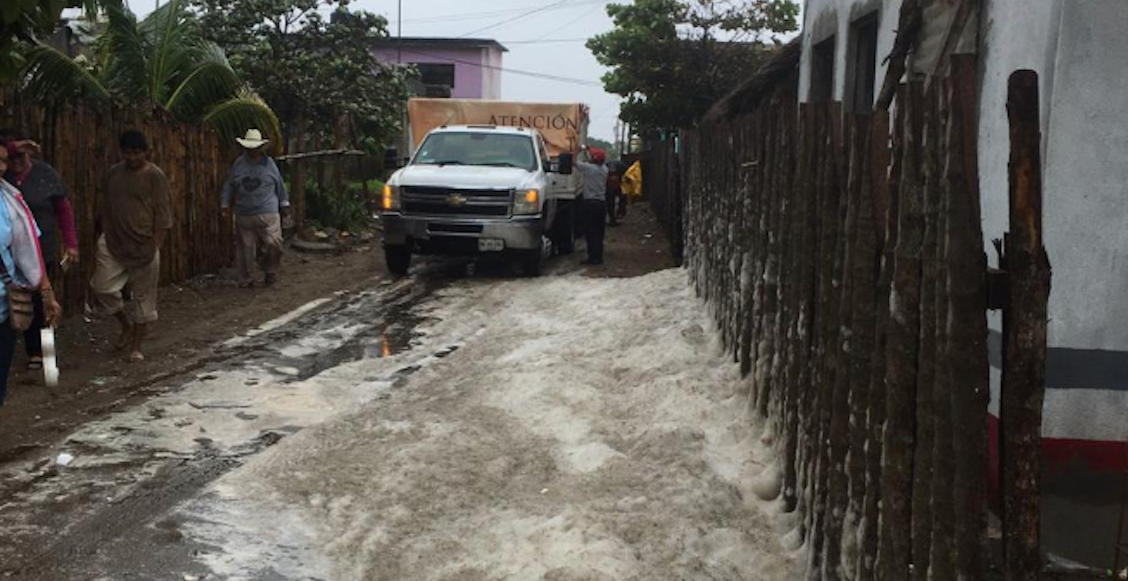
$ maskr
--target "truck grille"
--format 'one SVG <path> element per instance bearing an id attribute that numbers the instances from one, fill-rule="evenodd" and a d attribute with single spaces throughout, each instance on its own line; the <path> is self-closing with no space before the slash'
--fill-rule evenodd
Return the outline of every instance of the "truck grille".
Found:
<path id="1" fill-rule="evenodd" d="M 511 190 L 483 190 L 455 189 L 435 187 L 408 186 L 403 188 L 404 211 L 408 214 L 452 216 L 471 216 L 504 217 L 509 215 L 512 195 Z"/>

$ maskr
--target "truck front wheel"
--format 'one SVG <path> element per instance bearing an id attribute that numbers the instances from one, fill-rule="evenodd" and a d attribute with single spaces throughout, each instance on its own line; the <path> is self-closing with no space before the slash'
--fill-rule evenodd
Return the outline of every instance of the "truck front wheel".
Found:
<path id="1" fill-rule="evenodd" d="M 399 275 L 406 275 L 409 269 L 411 258 L 411 250 L 409 246 L 405 245 L 386 245 L 384 248 L 386 264 L 389 271 L 394 274 Z"/>

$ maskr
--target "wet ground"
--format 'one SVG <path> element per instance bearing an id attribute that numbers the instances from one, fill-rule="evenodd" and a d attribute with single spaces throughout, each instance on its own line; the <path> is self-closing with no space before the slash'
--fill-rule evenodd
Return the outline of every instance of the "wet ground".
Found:
<path id="1" fill-rule="evenodd" d="M 226 316 L 203 317 L 210 309 L 186 304 L 169 319 L 170 325 L 192 329 L 192 336 L 166 337 L 145 369 L 109 376 L 120 364 L 103 361 L 102 368 L 74 373 L 88 380 L 60 401 L 58 395 L 25 392 L 8 406 L 0 431 L 14 434 L 0 448 L 0 576 L 19 580 L 204 578 L 200 555 L 215 548 L 184 537 L 183 528 L 192 526 L 183 515 L 173 517 L 173 508 L 198 496 L 211 483 L 292 434 L 384 398 L 416 372 L 457 352 L 462 343 L 421 343 L 417 328 L 428 323 L 428 300 L 453 283 L 487 287 L 515 276 L 509 264 L 441 259 L 420 260 L 409 277 L 394 280 L 372 265 L 376 253 L 358 257 L 332 258 L 334 267 L 322 270 L 320 297 L 303 303 L 294 302 L 319 287 L 318 271 L 312 268 L 273 309 L 253 309 L 211 309 Z M 589 276 L 631 276 L 673 265 L 666 246 L 646 211 L 639 211 L 623 226 L 608 231 L 607 269 L 582 271 Z M 579 272 L 578 257 L 558 257 L 550 263 L 547 277 Z M 104 322 L 87 340 L 101 347 Z M 234 300 L 254 303 L 252 296 L 241 294 Z M 109 359 L 99 348 L 89 358 Z M 363 364 L 365 373 L 357 380 L 356 367 Z M 82 393 L 94 401 L 84 405 Z M 308 264 L 309 258 L 290 257 Z"/>

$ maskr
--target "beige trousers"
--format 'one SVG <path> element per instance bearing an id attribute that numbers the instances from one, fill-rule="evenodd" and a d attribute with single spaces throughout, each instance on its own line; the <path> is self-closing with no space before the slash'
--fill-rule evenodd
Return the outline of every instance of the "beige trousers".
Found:
<path id="1" fill-rule="evenodd" d="M 97 243 L 95 269 L 90 284 L 93 296 L 100 311 L 107 315 L 115 315 L 124 310 L 129 321 L 133 323 L 148 323 L 158 319 L 157 302 L 160 269 L 160 255 L 158 249 L 151 262 L 144 266 L 136 267 L 123 264 L 110 253 L 104 236 L 100 236 Z M 130 287 L 132 296 L 127 305 L 123 300 L 122 291 L 127 283 Z"/>
<path id="2" fill-rule="evenodd" d="M 248 216 L 236 216 L 237 235 L 236 264 L 240 282 L 247 283 L 253 280 L 253 267 L 259 246 L 264 250 L 260 266 L 265 273 L 272 274 L 276 272 L 281 259 L 282 243 L 282 233 L 279 213 Z"/>

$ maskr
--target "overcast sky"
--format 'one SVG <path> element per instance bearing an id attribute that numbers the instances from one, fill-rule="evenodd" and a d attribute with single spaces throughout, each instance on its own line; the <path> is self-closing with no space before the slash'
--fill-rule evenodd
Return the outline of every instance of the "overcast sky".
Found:
<path id="1" fill-rule="evenodd" d="M 593 117 L 589 133 L 594 136 L 610 140 L 614 134 L 619 98 L 601 90 L 600 76 L 606 71 L 584 46 L 584 40 L 613 27 L 604 7 L 612 0 L 473 0 L 404 0 L 402 22 L 402 36 L 493 38 L 509 49 L 503 56 L 502 98 L 507 100 L 583 102 L 591 107 Z M 398 0 L 355 0 L 350 6 L 354 9 L 370 11 L 388 17 L 391 35 L 396 36 Z M 573 80 L 551 80 L 523 73 L 555 76 Z"/>
<path id="2" fill-rule="evenodd" d="M 589 135 L 612 141 L 619 108 L 619 97 L 602 91 L 600 77 L 606 71 L 584 46 L 584 41 L 591 36 L 610 30 L 613 25 L 604 8 L 615 0 L 403 0 L 402 33 L 405 37 L 466 37 L 495 39 L 509 49 L 503 56 L 502 98 L 507 100 L 583 102 L 591 107 L 592 119 Z M 352 10 L 364 10 L 386 16 L 392 37 L 397 33 L 398 0 L 355 0 L 349 5 Z M 164 4 L 167 0 L 129 0 L 130 8 L 141 18 L 151 12 L 156 1 Z M 560 78 L 555 81 L 537 76 L 546 75 Z"/>

